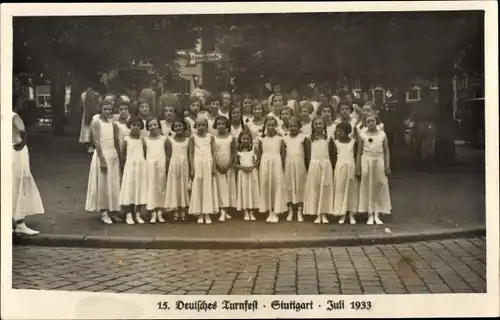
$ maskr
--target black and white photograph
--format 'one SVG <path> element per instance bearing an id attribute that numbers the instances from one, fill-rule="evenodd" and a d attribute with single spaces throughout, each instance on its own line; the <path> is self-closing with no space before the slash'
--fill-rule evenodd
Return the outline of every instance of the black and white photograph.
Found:
<path id="1" fill-rule="evenodd" d="M 499 316 L 498 117 L 498 25 L 496 1 L 438 2 L 427 3 L 379 2 L 270 3 L 126 4 L 2 4 L 2 162 L 2 319 L 62 318 L 89 319 L 301 317 Z"/>

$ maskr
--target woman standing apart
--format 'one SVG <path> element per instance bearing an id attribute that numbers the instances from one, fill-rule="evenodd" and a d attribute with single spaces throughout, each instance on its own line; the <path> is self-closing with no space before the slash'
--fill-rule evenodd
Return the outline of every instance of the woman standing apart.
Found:
<path id="1" fill-rule="evenodd" d="M 27 216 L 44 213 L 44 209 L 40 195 L 30 169 L 29 156 L 28 149 L 26 143 L 26 131 L 24 123 L 16 112 L 11 113 L 13 126 L 12 139 L 13 148 L 12 169 L 12 193 L 13 197 L 12 208 L 12 214 L 15 226 L 14 233 L 29 235 L 36 235 L 40 232 L 32 229 L 26 226 L 25 220 Z"/>

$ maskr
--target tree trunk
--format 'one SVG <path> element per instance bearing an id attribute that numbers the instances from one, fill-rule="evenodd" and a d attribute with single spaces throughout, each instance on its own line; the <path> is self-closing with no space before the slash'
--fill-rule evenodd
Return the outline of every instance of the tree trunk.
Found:
<path id="1" fill-rule="evenodd" d="M 211 17 L 206 17 L 202 27 L 202 51 L 206 53 L 209 51 L 215 50 L 215 29 L 214 24 Z M 203 87 L 210 92 L 217 92 L 216 72 L 214 63 L 205 63 L 203 66 L 203 76 L 202 74 L 203 82 Z"/>
<path id="2" fill-rule="evenodd" d="M 455 160 L 455 137 L 456 133 L 455 122 L 453 118 L 453 99 L 454 95 L 453 90 L 453 65 L 449 62 L 444 62 L 438 76 L 438 99 L 436 123 L 436 161 L 441 164 L 445 165 L 452 164 Z"/>

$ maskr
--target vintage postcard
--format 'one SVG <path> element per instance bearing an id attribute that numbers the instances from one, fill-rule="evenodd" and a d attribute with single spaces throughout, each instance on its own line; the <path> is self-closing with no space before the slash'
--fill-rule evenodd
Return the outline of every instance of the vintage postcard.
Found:
<path id="1" fill-rule="evenodd" d="M 498 5 L 495 1 L 351 2 L 208 3 L 21 3 L 1 5 L 1 294 L 1 319 L 362 318 L 391 317 L 499 317 L 498 56 Z"/>

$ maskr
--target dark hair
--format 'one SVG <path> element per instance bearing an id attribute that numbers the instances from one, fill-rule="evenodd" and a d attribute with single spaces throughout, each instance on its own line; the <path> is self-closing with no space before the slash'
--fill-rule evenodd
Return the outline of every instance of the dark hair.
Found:
<path id="1" fill-rule="evenodd" d="M 149 117 L 146 121 L 146 130 L 149 131 L 149 124 L 153 121 L 157 121 L 157 124 L 160 125 L 160 122 L 158 118 L 156 117 Z"/>
<path id="2" fill-rule="evenodd" d="M 213 129 L 217 129 L 217 122 L 221 120 L 226 121 L 226 127 L 229 131 L 231 127 L 231 124 L 228 118 L 224 116 L 220 115 L 215 117 L 212 127 Z"/>
<path id="3" fill-rule="evenodd" d="M 254 100 L 252 96 L 250 94 L 246 93 L 245 93 L 242 98 L 242 100 L 241 98 L 242 104 L 244 100 L 248 99 L 252 101 L 253 102 Z"/>
<path id="4" fill-rule="evenodd" d="M 321 116 L 322 111 L 325 109 L 329 109 L 332 117 L 334 116 L 334 112 L 333 108 L 330 104 L 326 103 L 321 103 L 318 107 L 316 113 L 317 116 Z"/>
<path id="5" fill-rule="evenodd" d="M 174 131 L 174 127 L 175 123 L 181 123 L 183 125 L 184 131 L 185 131 L 191 127 L 189 125 L 184 118 L 176 117 L 173 121 L 171 126 L 171 130 Z"/>
<path id="6" fill-rule="evenodd" d="M 249 129 L 244 129 L 239 135 L 237 141 L 237 147 L 238 151 L 242 151 L 244 150 L 242 147 L 242 137 L 247 136 L 250 138 L 250 150 L 246 150 L 249 151 L 250 151 L 252 147 L 253 143 L 253 138 L 252 134 Z"/>
<path id="7" fill-rule="evenodd" d="M 347 137 L 352 131 L 352 127 L 350 123 L 344 122 L 340 122 L 336 127 L 336 129 L 344 132 Z"/>
<path id="8" fill-rule="evenodd" d="M 222 99 L 220 95 L 216 94 L 210 94 L 207 99 L 206 101 L 207 105 L 209 105 L 213 102 L 218 101 L 221 105 L 222 103 Z"/>
<path id="9" fill-rule="evenodd" d="M 270 120 L 275 121 L 276 125 L 278 125 L 278 123 L 277 119 L 272 116 L 266 116 L 264 121 L 262 133 L 262 137 L 266 137 L 266 130 L 267 124 Z"/>
<path id="10" fill-rule="evenodd" d="M 312 121 L 311 125 L 312 129 L 311 136 L 311 141 L 317 140 L 316 139 L 315 131 L 314 129 L 314 125 L 315 121 L 316 121 L 320 120 L 324 122 L 323 118 L 319 116 L 316 116 Z M 326 125 L 324 123 L 324 125 L 323 133 L 326 141 L 327 137 Z"/>
<path id="11" fill-rule="evenodd" d="M 139 117 L 135 116 L 131 116 L 127 122 L 127 127 L 130 129 L 133 123 L 134 124 L 140 124 L 140 128 L 141 130 L 144 129 L 144 124 L 142 120 Z"/>

